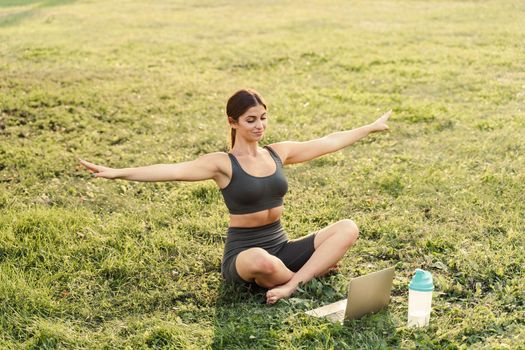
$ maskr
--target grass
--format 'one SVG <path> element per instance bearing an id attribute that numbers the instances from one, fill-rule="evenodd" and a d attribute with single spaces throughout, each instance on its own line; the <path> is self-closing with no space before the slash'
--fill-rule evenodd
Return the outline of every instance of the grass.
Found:
<path id="1" fill-rule="evenodd" d="M 392 348 L 504 349 L 525 348 L 524 276 L 525 178 L 524 138 L 525 34 L 522 24 L 525 7 L 521 1 L 309 1 L 305 3 L 209 1 L 103 2 L 9 0 L 0 3 L 0 348 L 12 349 L 209 348 L 215 349 Z M 76 156 L 109 166 L 122 167 L 189 160 L 210 151 L 227 150 L 227 126 L 224 110 L 228 95 L 245 86 L 257 88 L 268 102 L 271 122 L 265 141 L 304 140 L 366 124 L 391 107 L 394 111 L 388 134 L 373 135 L 346 150 L 286 169 L 290 185 L 283 222 L 292 239 L 341 219 L 352 218 L 362 230 L 359 242 L 342 261 L 340 274 L 312 281 L 291 298 L 271 307 L 262 304 L 263 291 L 250 292 L 223 284 L 219 271 L 228 213 L 214 183 L 140 183 L 94 180 L 76 163 Z M 342 298 L 349 278 L 393 265 L 397 266 L 392 299 L 389 309 L 342 326 L 304 316 L 303 311 Z M 432 271 L 436 285 L 430 327 L 419 330 L 405 328 L 409 279 L 416 267 Z"/>

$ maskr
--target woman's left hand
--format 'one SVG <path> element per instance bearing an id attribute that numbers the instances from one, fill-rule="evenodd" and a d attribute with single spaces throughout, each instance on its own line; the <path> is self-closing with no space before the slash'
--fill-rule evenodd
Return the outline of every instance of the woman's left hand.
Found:
<path id="1" fill-rule="evenodd" d="M 371 124 L 373 132 L 375 132 L 387 130 L 389 129 L 388 125 L 386 123 L 388 119 L 391 115 L 392 114 L 392 110 L 390 110 L 384 114 L 373 123 Z"/>

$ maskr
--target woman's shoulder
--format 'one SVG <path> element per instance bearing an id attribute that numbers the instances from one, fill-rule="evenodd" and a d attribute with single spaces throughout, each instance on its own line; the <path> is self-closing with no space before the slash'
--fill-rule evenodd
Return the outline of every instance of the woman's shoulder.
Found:
<path id="1" fill-rule="evenodd" d="M 208 161 L 213 161 L 222 162 L 228 160 L 229 157 L 227 152 L 217 151 L 219 152 L 214 152 L 205 154 L 199 157 Z"/>
<path id="2" fill-rule="evenodd" d="M 267 144 L 265 147 L 269 148 L 272 151 L 277 154 L 277 155 L 281 160 L 285 159 L 287 152 L 286 143 L 284 142 L 276 142 L 278 143 Z"/>
<path id="3" fill-rule="evenodd" d="M 200 157 L 201 159 L 213 164 L 222 170 L 228 168 L 230 160 L 227 152 L 223 152 L 220 151 L 216 152 L 208 153 Z"/>

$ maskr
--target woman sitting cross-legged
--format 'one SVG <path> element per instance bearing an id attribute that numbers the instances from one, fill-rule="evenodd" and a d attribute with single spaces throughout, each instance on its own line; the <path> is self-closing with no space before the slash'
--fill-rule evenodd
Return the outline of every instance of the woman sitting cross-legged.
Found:
<path id="1" fill-rule="evenodd" d="M 282 298 L 288 297 L 296 290 L 299 283 L 306 282 L 325 273 L 340 260 L 357 239 L 359 230 L 353 220 L 345 219 L 334 223 L 316 232 L 296 240 L 289 240 L 281 225 L 280 218 L 283 212 L 283 198 L 288 188 L 287 180 L 282 169 L 284 165 L 305 162 L 347 147 L 371 133 L 388 129 L 386 122 L 392 111 L 387 112 L 373 123 L 351 130 L 335 132 L 320 138 L 304 142 L 284 141 L 260 147 L 259 142 L 263 138 L 269 119 L 265 102 L 255 90 L 244 89 L 238 91 L 229 98 L 226 109 L 228 121 L 231 127 L 231 148 L 229 152 L 217 152 L 204 155 L 192 161 L 175 164 L 159 164 L 141 167 L 116 169 L 93 164 L 83 160 L 79 161 L 96 177 L 110 179 L 120 179 L 136 181 L 196 181 L 213 179 L 221 191 L 230 214 L 229 225 L 221 268 L 224 280 L 234 283 L 254 283 L 268 290 L 266 294 L 267 303 L 272 304 Z"/>

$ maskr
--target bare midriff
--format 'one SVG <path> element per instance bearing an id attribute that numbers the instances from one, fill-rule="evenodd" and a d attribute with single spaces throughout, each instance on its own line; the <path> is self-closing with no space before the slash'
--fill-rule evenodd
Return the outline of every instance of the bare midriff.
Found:
<path id="1" fill-rule="evenodd" d="M 272 208 L 257 212 L 246 214 L 230 214 L 229 227 L 257 227 L 267 225 L 279 220 L 285 207 L 281 205 L 281 206 Z"/>

